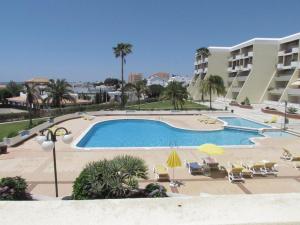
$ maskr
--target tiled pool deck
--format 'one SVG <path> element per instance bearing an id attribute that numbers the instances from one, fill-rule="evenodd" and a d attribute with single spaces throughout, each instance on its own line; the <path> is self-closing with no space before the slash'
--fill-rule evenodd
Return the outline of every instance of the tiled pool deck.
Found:
<path id="1" fill-rule="evenodd" d="M 175 169 L 175 178 L 184 182 L 184 186 L 170 190 L 168 183 L 164 183 L 168 190 L 174 192 L 189 195 L 199 195 L 200 193 L 221 194 L 241 194 L 264 193 L 281 193 L 300 192 L 300 171 L 294 168 L 291 162 L 286 162 L 281 160 L 282 147 L 287 146 L 300 154 L 300 138 L 294 137 L 284 137 L 282 138 L 268 138 L 257 140 L 257 145 L 253 148 L 226 148 L 225 154 L 216 157 L 221 165 L 227 166 L 229 162 L 270 160 L 278 162 L 278 167 L 279 173 L 278 177 L 265 177 L 249 179 L 243 184 L 230 184 L 226 178 L 213 178 L 202 176 L 191 176 L 185 167 Z M 23 176 L 29 183 L 29 190 L 34 194 L 54 196 L 53 168 L 52 153 L 43 151 L 39 145 L 32 138 L 18 147 L 8 149 L 9 153 L 5 155 L 0 155 L 0 176 Z M 84 150 L 80 151 L 75 149 L 59 140 L 56 145 L 57 153 L 57 163 L 59 186 L 59 196 L 65 196 L 71 194 L 73 182 L 85 165 L 89 162 L 106 158 L 108 159 L 121 154 L 128 154 L 143 158 L 146 162 L 149 168 L 149 180 L 140 182 L 141 187 L 154 180 L 152 169 L 155 164 L 165 164 L 171 149 L 139 150 L 106 150 L 88 151 Z M 171 116 L 164 115 L 162 116 L 134 116 L 134 118 L 155 119 L 165 121 L 177 127 L 202 130 L 205 129 L 219 129 L 223 125 L 220 123 L 207 125 L 198 121 L 199 116 L 185 116 L 181 115 Z M 128 116 L 102 116 L 90 121 L 79 119 L 70 120 L 59 124 L 71 130 L 75 139 L 94 122 L 110 119 L 115 119 L 128 118 Z M 200 161 L 205 155 L 198 152 L 197 150 L 187 148 L 185 149 L 179 149 L 178 152 L 182 160 L 195 161 Z"/>

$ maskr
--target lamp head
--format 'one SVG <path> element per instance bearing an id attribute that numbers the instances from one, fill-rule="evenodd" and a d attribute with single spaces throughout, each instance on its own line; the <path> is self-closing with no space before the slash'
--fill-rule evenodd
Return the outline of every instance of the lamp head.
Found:
<path id="1" fill-rule="evenodd" d="M 35 138 L 35 139 L 37 142 L 38 143 L 41 145 L 43 142 L 47 140 L 46 136 L 44 135 L 40 135 Z"/>
<path id="2" fill-rule="evenodd" d="M 51 151 L 54 147 L 54 142 L 52 141 L 47 140 L 42 143 L 42 148 L 46 151 Z"/>
<path id="3" fill-rule="evenodd" d="M 72 142 L 73 138 L 72 134 L 70 133 L 68 133 L 64 135 L 62 139 L 64 143 L 69 144 Z"/>

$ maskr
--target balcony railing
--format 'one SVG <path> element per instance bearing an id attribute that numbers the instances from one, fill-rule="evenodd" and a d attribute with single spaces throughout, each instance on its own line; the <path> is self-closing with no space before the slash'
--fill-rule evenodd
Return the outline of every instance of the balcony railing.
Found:
<path id="1" fill-rule="evenodd" d="M 236 60 L 241 59 L 241 55 L 237 55 L 234 57 Z"/>
<path id="2" fill-rule="evenodd" d="M 248 76 L 238 76 L 237 79 L 239 81 L 246 81 L 247 77 Z"/>
<path id="3" fill-rule="evenodd" d="M 242 87 L 237 86 L 233 86 L 231 89 L 231 91 L 236 93 L 240 92 L 241 88 Z"/>
<path id="4" fill-rule="evenodd" d="M 228 81 L 231 82 L 236 78 L 234 77 L 228 77 Z"/>
<path id="5" fill-rule="evenodd" d="M 289 81 L 292 75 L 283 75 L 281 76 L 275 76 L 275 81 Z"/>
<path id="6" fill-rule="evenodd" d="M 281 56 L 294 53 L 299 53 L 299 47 L 292 47 L 294 48 L 290 48 L 283 50 L 282 50 L 278 52 L 278 56 Z"/>
<path id="7" fill-rule="evenodd" d="M 291 63 L 291 67 L 294 68 L 300 68 L 300 64 L 299 61 L 292 61 Z"/>
<path id="8" fill-rule="evenodd" d="M 287 94 L 290 95 L 296 96 L 300 96 L 300 89 L 298 88 L 290 88 L 287 90 Z"/>
<path id="9" fill-rule="evenodd" d="M 273 89 L 272 89 L 268 91 L 270 94 L 277 95 L 281 95 L 283 93 L 284 89 L 285 88 L 275 88 Z"/>
<path id="10" fill-rule="evenodd" d="M 282 70 L 296 68 L 300 68 L 300 64 L 299 61 L 293 61 L 285 65 L 281 63 L 279 64 L 277 64 L 277 69 Z"/>
<path id="11" fill-rule="evenodd" d="M 252 64 L 247 64 L 246 66 L 242 67 L 241 68 L 242 71 L 247 71 L 252 69 Z"/>
<path id="12" fill-rule="evenodd" d="M 253 56 L 253 52 L 251 51 L 252 52 L 247 52 L 242 54 L 242 58 L 254 57 Z"/>

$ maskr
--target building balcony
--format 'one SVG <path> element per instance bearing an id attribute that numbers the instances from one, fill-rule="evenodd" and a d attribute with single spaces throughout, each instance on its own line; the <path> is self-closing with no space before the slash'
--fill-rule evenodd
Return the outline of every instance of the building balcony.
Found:
<path id="1" fill-rule="evenodd" d="M 282 94 L 284 90 L 284 88 L 276 88 L 272 89 L 268 91 L 270 93 L 268 94 L 277 95 L 282 95 Z"/>
<path id="2" fill-rule="evenodd" d="M 233 61 L 233 57 L 229 57 L 228 61 Z"/>
<path id="3" fill-rule="evenodd" d="M 290 80 L 290 79 L 292 75 L 284 75 L 280 76 L 275 76 L 275 81 L 285 81 L 285 82 Z"/>
<path id="4" fill-rule="evenodd" d="M 299 53 L 299 47 L 294 47 L 296 48 L 292 48 L 292 53 Z"/>
<path id="5" fill-rule="evenodd" d="M 204 63 L 207 63 L 208 61 L 208 57 L 204 58 Z"/>
<path id="6" fill-rule="evenodd" d="M 233 72 L 233 71 L 232 67 L 228 67 L 227 70 L 229 72 Z"/>
<path id="7" fill-rule="evenodd" d="M 248 76 L 238 76 L 237 79 L 239 81 L 246 81 L 246 80 Z"/>
<path id="8" fill-rule="evenodd" d="M 233 86 L 231 89 L 232 92 L 239 93 L 241 89 L 241 87 L 237 86 Z"/>
<path id="9" fill-rule="evenodd" d="M 277 64 L 277 69 L 282 70 L 284 70 L 296 68 L 300 68 L 300 64 L 299 61 L 292 61 L 289 65 L 285 65 L 281 63 L 282 64 Z"/>
<path id="10" fill-rule="evenodd" d="M 278 54 L 278 56 L 282 56 L 291 54 L 295 53 L 299 53 L 299 47 L 293 47 L 295 48 L 291 48 L 279 51 Z"/>
<path id="11" fill-rule="evenodd" d="M 252 64 L 247 64 L 246 66 L 242 67 L 241 68 L 242 71 L 247 71 L 252 69 Z"/>
<path id="12" fill-rule="evenodd" d="M 237 77 L 228 77 L 228 82 L 233 82 L 233 80 Z"/>
<path id="13" fill-rule="evenodd" d="M 198 63 L 196 60 L 194 63 L 195 66 L 199 64 Z"/>
<path id="14" fill-rule="evenodd" d="M 203 69 L 201 68 L 197 71 L 199 71 L 199 73 L 203 73 Z"/>
<path id="15" fill-rule="evenodd" d="M 287 93 L 288 95 L 295 96 L 300 96 L 300 88 L 288 88 Z"/>
<path id="16" fill-rule="evenodd" d="M 253 56 L 253 51 L 245 53 L 242 54 L 242 58 L 254 57 Z"/>
<path id="17" fill-rule="evenodd" d="M 202 72 L 207 73 L 207 70 L 209 69 L 205 68 L 204 67 L 204 71 Z"/>
<path id="18" fill-rule="evenodd" d="M 292 61 L 291 63 L 291 67 L 294 68 L 300 68 L 300 64 L 299 61 Z"/>
<path id="19" fill-rule="evenodd" d="M 277 64 L 277 69 L 280 70 L 285 70 L 293 68 L 290 66 L 292 65 L 289 65 Z"/>
<path id="20" fill-rule="evenodd" d="M 236 55 L 235 58 L 235 60 L 237 60 L 241 59 L 241 55 Z"/>
<path id="21" fill-rule="evenodd" d="M 278 54 L 278 56 L 284 56 L 285 52 L 286 51 L 279 51 Z"/>
<path id="22" fill-rule="evenodd" d="M 194 70 L 194 74 L 199 74 L 198 70 Z"/>

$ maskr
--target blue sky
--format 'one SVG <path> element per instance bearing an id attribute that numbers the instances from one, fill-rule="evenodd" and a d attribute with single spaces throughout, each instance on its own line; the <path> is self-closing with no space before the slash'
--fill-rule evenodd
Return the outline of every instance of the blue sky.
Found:
<path id="1" fill-rule="evenodd" d="M 107 76 L 119 77 L 120 71 L 120 61 L 115 59 L 111 48 L 119 42 L 130 42 L 134 45 L 133 54 L 128 57 L 125 72 L 141 72 L 147 75 L 160 71 L 164 71 L 179 74 L 188 74 L 192 75 L 194 51 L 199 47 L 212 45 L 217 46 L 230 46 L 255 37 L 280 37 L 300 32 L 300 0 L 253 0 L 249 1 L 233 0 L 190 0 L 186 1 L 178 0 L 110 0 L 104 1 L 80 0 L 21 0 L 17 1 L 7 0 L 0 0 L 0 81 L 16 80 L 21 81 L 36 76 L 45 76 L 55 78 L 65 78 L 71 81 L 103 80 Z"/>

